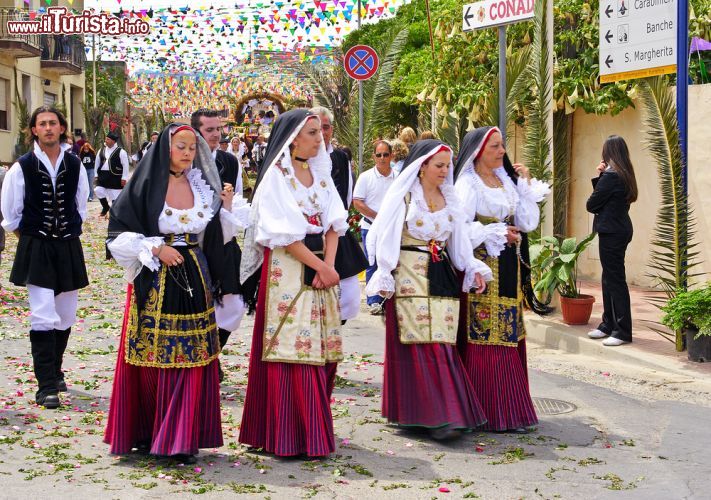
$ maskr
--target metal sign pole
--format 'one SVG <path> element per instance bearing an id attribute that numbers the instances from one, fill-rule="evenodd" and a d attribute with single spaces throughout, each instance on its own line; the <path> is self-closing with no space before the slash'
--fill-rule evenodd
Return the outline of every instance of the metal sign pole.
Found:
<path id="1" fill-rule="evenodd" d="M 96 108 L 97 106 L 97 87 L 96 64 L 96 52 L 95 39 L 96 35 L 92 35 L 92 59 L 93 57 L 92 66 L 93 88 L 93 107 Z"/>
<path id="2" fill-rule="evenodd" d="M 506 144 L 507 116 L 506 110 L 507 108 L 507 100 L 506 89 L 507 85 L 506 78 L 506 25 L 498 26 L 499 61 L 499 117 L 498 124 L 501 132 L 503 143 Z"/>
<path id="3" fill-rule="evenodd" d="M 363 153 L 364 131 L 364 127 L 363 120 L 364 122 L 363 99 L 363 82 L 359 80 L 358 83 L 359 105 L 359 133 L 358 156 L 358 175 L 363 171 Z M 359 30 L 361 26 L 361 0 L 358 0 L 358 13 L 357 24 Z"/>

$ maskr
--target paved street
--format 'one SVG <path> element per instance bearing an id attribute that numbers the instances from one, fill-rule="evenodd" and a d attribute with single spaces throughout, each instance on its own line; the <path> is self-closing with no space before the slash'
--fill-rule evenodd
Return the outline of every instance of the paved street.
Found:
<path id="1" fill-rule="evenodd" d="M 332 405 L 338 450 L 328 459 L 309 461 L 277 458 L 247 451 L 236 442 L 245 390 L 252 318 L 246 318 L 240 330 L 233 334 L 225 357 L 228 377 L 222 388 L 224 448 L 201 451 L 197 466 L 183 466 L 142 456 L 112 457 L 102 441 L 110 394 L 125 289 L 119 267 L 102 259 L 106 222 L 94 218 L 99 204 L 91 203 L 94 215 L 87 225 L 84 244 L 92 285 L 80 293 L 80 318 L 71 336 L 66 363 L 69 394 L 62 396 L 65 404 L 61 410 L 45 410 L 33 404 L 35 387 L 29 351 L 26 291 L 7 284 L 16 239 L 10 235 L 0 272 L 3 288 L 0 293 L 0 471 L 3 482 L 1 498 L 180 498 L 202 493 L 205 498 L 235 498 L 235 494 L 266 498 L 475 498 L 498 499 L 533 498 L 711 498 L 709 476 L 711 453 L 711 375 L 667 373 L 529 346 L 531 387 L 534 397 L 558 400 L 574 405 L 573 411 L 557 415 L 541 415 L 537 431 L 528 435 L 473 433 L 450 445 L 433 442 L 425 435 L 398 430 L 385 424 L 380 415 L 384 329 L 380 318 L 365 315 L 346 326 L 345 338 L 346 361 L 339 366 L 339 378 Z"/>

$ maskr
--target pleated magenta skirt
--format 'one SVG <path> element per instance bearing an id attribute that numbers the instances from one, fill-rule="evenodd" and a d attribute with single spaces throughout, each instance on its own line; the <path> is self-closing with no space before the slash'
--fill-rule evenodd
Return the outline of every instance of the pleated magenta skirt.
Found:
<path id="1" fill-rule="evenodd" d="M 407 426 L 415 426 L 429 428 L 438 428 L 448 425 L 454 428 L 464 430 L 472 430 L 483 424 L 486 418 L 478 400 L 474 387 L 468 378 L 456 345 L 440 344 L 402 344 L 399 339 L 394 298 L 386 302 L 385 310 L 386 322 L 386 341 L 382 403 L 382 414 L 389 422 Z"/>
<path id="2" fill-rule="evenodd" d="M 467 343 L 463 350 L 463 362 L 487 417 L 486 430 L 503 431 L 532 426 L 538 423 L 534 406 L 530 395 L 527 372 L 526 347 L 525 338 L 519 341 L 518 346 L 501 346 Z"/>
<path id="3" fill-rule="evenodd" d="M 132 286 L 129 285 L 107 424 L 103 442 L 110 445 L 111 454 L 127 454 L 140 443 L 150 444 L 150 454 L 159 455 L 197 454 L 199 448 L 219 447 L 223 445 L 221 425 L 219 382 L 217 359 L 205 367 L 185 368 L 153 368 L 130 365 L 125 362 L 125 339 Z"/>
<path id="4" fill-rule="evenodd" d="M 260 286 L 254 326 L 250 359 L 247 390 L 239 438 L 239 442 L 279 456 L 305 455 L 311 457 L 325 456 L 336 450 L 330 402 L 335 382 L 337 363 L 328 363 L 322 366 L 261 361 L 265 315 L 266 286 Z M 261 284 L 268 283 L 268 266 L 262 266 Z M 265 249 L 265 263 L 269 258 L 269 249 Z"/>

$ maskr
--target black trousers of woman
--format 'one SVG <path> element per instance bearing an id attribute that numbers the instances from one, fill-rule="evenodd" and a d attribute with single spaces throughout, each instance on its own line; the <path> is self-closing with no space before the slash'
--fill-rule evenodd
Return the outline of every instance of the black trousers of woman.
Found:
<path id="1" fill-rule="evenodd" d="M 628 233 L 605 233 L 598 234 L 599 242 L 599 252 L 602 269 L 602 288 L 604 312 L 598 330 L 608 334 L 613 337 L 628 342 L 632 342 L 632 324 L 630 298 L 628 287 L 626 282 L 625 265 L 625 257 L 626 249 L 632 238 L 632 232 Z"/>

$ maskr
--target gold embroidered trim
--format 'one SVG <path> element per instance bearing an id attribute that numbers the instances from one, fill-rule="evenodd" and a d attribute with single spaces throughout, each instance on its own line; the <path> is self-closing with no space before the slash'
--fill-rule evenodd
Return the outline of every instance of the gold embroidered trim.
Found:
<path id="1" fill-rule="evenodd" d="M 479 295 L 471 293 L 467 295 L 467 339 L 469 343 L 485 345 L 517 346 L 519 341 L 525 338 L 525 332 L 522 315 L 523 309 L 523 296 L 521 287 L 517 285 L 517 298 L 499 297 L 499 258 L 486 256 L 484 261 L 491 268 L 493 278 L 484 293 Z M 489 340 L 472 339 L 469 334 L 472 326 L 472 312 L 476 309 L 476 305 L 481 305 L 483 309 L 488 308 L 490 324 Z M 512 308 L 517 307 L 517 316 L 516 321 L 519 332 L 516 343 L 503 340 L 509 336 L 513 330 L 511 322 L 501 322 L 501 311 Z M 518 260 L 516 270 L 518 280 L 520 270 Z"/>

